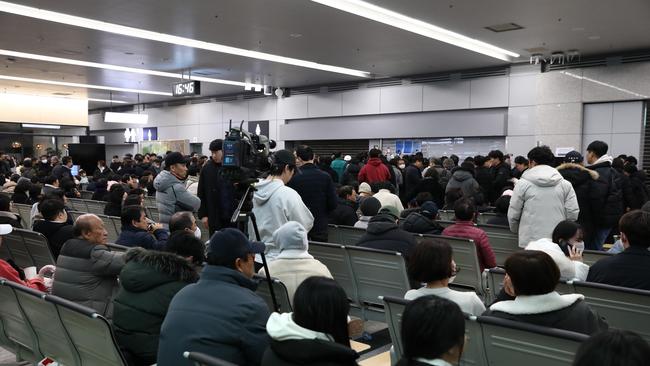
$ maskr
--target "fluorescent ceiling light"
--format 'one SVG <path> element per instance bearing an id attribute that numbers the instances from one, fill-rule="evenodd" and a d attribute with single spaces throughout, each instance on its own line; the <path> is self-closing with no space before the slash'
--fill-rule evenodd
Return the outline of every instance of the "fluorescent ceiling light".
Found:
<path id="1" fill-rule="evenodd" d="M 56 85 L 82 88 L 104 90 L 126 92 L 143 94 L 147 94 L 168 96 L 172 96 L 172 93 L 137 89 L 123 88 L 88 84 L 76 83 L 38 79 L 19 77 L 4 75 L 0 75 L 0 80 L 8 80 L 42 84 Z"/>
<path id="2" fill-rule="evenodd" d="M 50 129 L 60 129 L 61 127 L 60 125 L 56 125 L 38 124 L 31 124 L 23 123 L 22 126 L 24 128 L 31 128 Z"/>
<path id="3" fill-rule="evenodd" d="M 128 113 L 105 112 L 104 118 L 104 122 L 111 123 L 141 124 L 146 124 L 148 121 L 148 114 Z"/>
<path id="4" fill-rule="evenodd" d="M 434 39 L 489 56 L 506 61 L 511 61 L 511 58 L 519 58 L 519 54 L 498 47 L 451 31 L 407 16 L 360 0 L 311 0 L 314 2 L 331 7 L 391 26 Z"/>
<path id="5" fill-rule="evenodd" d="M 188 75 L 178 73 L 166 72 L 146 69 L 142 69 L 115 65 L 91 62 L 82 61 L 71 59 L 34 54 L 0 49 L 0 55 L 28 59 L 73 65 L 87 67 L 111 70 L 149 75 L 165 77 L 178 79 L 182 79 Z M 223 84 L 244 87 L 246 83 L 242 82 L 196 76 L 191 76 L 191 79 L 209 83 Z M 260 86 L 257 84 L 251 84 L 255 86 Z"/>
<path id="6" fill-rule="evenodd" d="M 87 98 L 88 101 L 98 102 L 109 103 L 122 104 L 126 104 L 129 102 L 117 100 L 100 99 L 96 98 Z"/>
<path id="7" fill-rule="evenodd" d="M 298 59 L 244 49 L 162 33 L 95 20 L 37 8 L 0 1 L 0 11 L 12 14 L 79 27 L 137 38 L 217 52 L 303 67 L 360 77 L 371 77 L 370 73 L 364 71 L 329 65 Z"/>

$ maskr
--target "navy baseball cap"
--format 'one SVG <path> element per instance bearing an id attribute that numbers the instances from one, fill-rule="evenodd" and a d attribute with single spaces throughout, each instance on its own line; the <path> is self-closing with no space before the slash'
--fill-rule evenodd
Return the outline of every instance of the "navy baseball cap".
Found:
<path id="1" fill-rule="evenodd" d="M 209 242 L 208 251 L 208 255 L 214 256 L 227 261 L 231 260 L 234 261 L 238 258 L 242 258 L 249 254 L 263 253 L 265 250 L 265 245 L 261 242 L 251 241 L 240 231 L 234 228 L 227 228 L 214 233 Z"/>
<path id="2" fill-rule="evenodd" d="M 165 167 L 169 167 L 175 164 L 187 164 L 189 160 L 184 157 L 180 152 L 172 152 L 165 157 Z"/>
<path id="3" fill-rule="evenodd" d="M 571 151 L 566 154 L 564 158 L 564 162 L 569 163 L 581 163 L 584 159 L 582 155 L 577 151 Z"/>

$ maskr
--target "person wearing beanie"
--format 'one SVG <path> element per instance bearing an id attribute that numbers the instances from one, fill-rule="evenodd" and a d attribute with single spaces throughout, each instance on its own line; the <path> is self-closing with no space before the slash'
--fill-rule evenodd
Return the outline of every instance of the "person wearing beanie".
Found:
<path id="1" fill-rule="evenodd" d="M 354 227 L 357 228 L 367 229 L 369 221 L 375 216 L 376 216 L 381 208 L 381 204 L 376 198 L 372 197 L 368 197 L 363 201 L 361 202 L 360 207 L 361 215 L 359 219 L 355 224 Z"/>
<path id="2" fill-rule="evenodd" d="M 194 364 L 183 357 L 183 353 L 188 350 L 203 353 L 237 365 L 259 365 L 269 340 L 265 327 L 270 314 L 267 303 L 255 293 L 258 284 L 253 280 L 254 273 L 254 256 L 265 251 L 265 243 L 249 241 L 239 229 L 227 228 L 214 233 L 208 244 L 206 265 L 201 272 L 199 282 L 183 287 L 173 298 L 161 327 L 157 359 L 158 366 L 189 366 Z"/>
<path id="3" fill-rule="evenodd" d="M 308 253 L 308 244 L 307 231 L 300 223 L 290 220 L 273 233 L 273 241 L 279 245 L 280 252 L 276 259 L 268 264 L 269 271 L 271 276 L 280 279 L 286 287 L 290 301 L 293 302 L 294 294 L 299 285 L 306 279 L 312 276 L 317 276 L 333 278 L 327 267 Z M 259 270 L 259 275 L 264 276 L 266 275 L 264 268 Z"/>
<path id="4" fill-rule="evenodd" d="M 358 185 L 358 191 L 359 195 L 358 196 L 359 204 L 362 204 L 365 199 L 373 196 L 373 192 L 371 187 L 368 183 L 364 182 Z M 360 214 L 359 210 L 357 213 Z"/>
<path id="5" fill-rule="evenodd" d="M 235 197 L 235 190 L 232 181 L 223 175 L 223 169 L 222 165 L 223 157 L 223 140 L 219 139 L 215 139 L 210 143 L 209 147 L 211 154 L 210 158 L 201 170 L 198 183 L 197 194 L 201 201 L 201 204 L 198 211 L 198 216 L 209 231 L 210 236 L 216 231 L 226 227 L 231 227 L 230 219 L 238 203 Z"/>
<path id="6" fill-rule="evenodd" d="M 419 211 L 411 212 L 405 219 L 400 222 L 400 228 L 406 231 L 413 233 L 437 235 L 440 235 L 444 229 L 442 226 L 435 221 L 438 217 L 438 208 L 436 204 L 430 201 L 427 201 L 422 204 Z"/>

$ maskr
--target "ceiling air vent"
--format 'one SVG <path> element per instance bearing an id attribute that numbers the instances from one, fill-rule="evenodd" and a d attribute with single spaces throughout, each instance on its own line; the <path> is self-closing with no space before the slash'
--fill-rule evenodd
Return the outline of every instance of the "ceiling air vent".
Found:
<path id="1" fill-rule="evenodd" d="M 398 86 L 403 84 L 403 83 L 402 79 L 397 79 L 391 78 L 393 79 L 386 79 L 375 82 L 368 83 L 366 86 L 368 88 L 384 87 L 393 86 Z"/>
<path id="2" fill-rule="evenodd" d="M 291 93 L 292 95 L 311 94 L 318 94 L 320 91 L 320 87 L 306 87 L 304 88 L 293 88 L 291 89 Z"/>
<path id="3" fill-rule="evenodd" d="M 327 91 L 330 92 L 340 92 L 344 91 L 355 90 L 359 88 L 359 87 L 358 83 L 346 83 L 348 84 L 343 84 L 331 85 L 327 87 Z"/>
<path id="4" fill-rule="evenodd" d="M 502 24 L 492 25 L 484 28 L 497 33 L 523 29 L 524 27 L 514 23 L 503 23 L 505 24 Z"/>

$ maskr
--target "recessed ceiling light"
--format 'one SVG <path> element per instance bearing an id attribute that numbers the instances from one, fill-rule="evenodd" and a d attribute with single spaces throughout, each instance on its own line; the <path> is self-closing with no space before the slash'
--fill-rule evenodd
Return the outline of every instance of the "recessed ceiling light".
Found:
<path id="1" fill-rule="evenodd" d="M 341 10 L 356 15 L 382 23 L 414 33 L 443 42 L 506 61 L 519 57 L 519 54 L 451 31 L 407 16 L 360 0 L 311 0 L 314 2 Z"/>
<path id="2" fill-rule="evenodd" d="M 122 104 L 126 104 L 129 102 L 118 100 L 112 100 L 93 98 L 87 98 L 88 101 L 99 102 L 107 103 Z"/>
<path id="3" fill-rule="evenodd" d="M 292 33 L 291 32 L 290 37 L 294 38 L 298 38 L 302 37 L 302 34 L 298 33 Z"/>
<path id="4" fill-rule="evenodd" d="M 360 77 L 371 77 L 370 73 L 364 71 L 324 64 L 272 54 L 249 50 L 167 34 L 90 19 L 57 12 L 40 9 L 8 2 L 0 1 L 0 11 L 12 14 L 79 27 L 137 38 L 217 52 L 303 67 Z"/>
<path id="5" fill-rule="evenodd" d="M 167 96 L 172 96 L 172 93 L 147 90 L 124 88 L 105 86 L 88 84 L 76 83 L 39 79 L 20 77 L 5 75 L 0 75 L 0 80 L 9 80 L 25 82 L 29 83 L 33 83 L 55 85 L 92 89 L 127 92 L 133 93 L 146 94 L 158 95 Z"/>
<path id="6" fill-rule="evenodd" d="M 188 76 L 180 73 L 163 72 L 154 70 L 143 69 L 114 65 L 91 62 L 82 61 L 71 59 L 34 54 L 0 49 L 0 55 L 29 59 L 73 65 L 119 71 L 157 76 L 180 79 Z M 197 76 L 192 76 L 191 79 L 204 82 L 239 86 L 244 87 L 246 83 L 234 81 Z"/>

